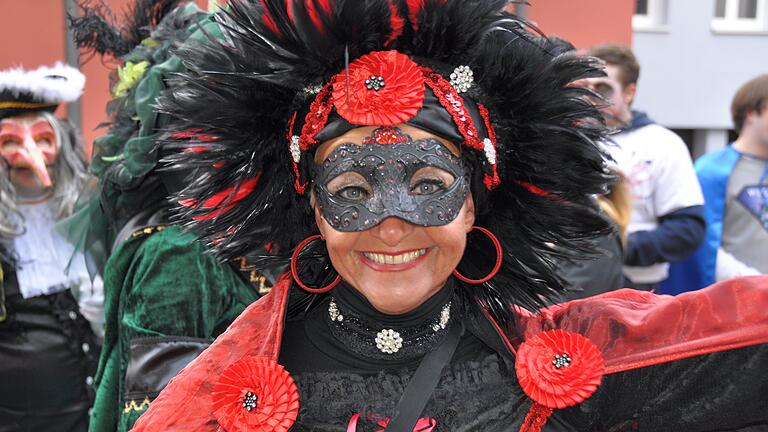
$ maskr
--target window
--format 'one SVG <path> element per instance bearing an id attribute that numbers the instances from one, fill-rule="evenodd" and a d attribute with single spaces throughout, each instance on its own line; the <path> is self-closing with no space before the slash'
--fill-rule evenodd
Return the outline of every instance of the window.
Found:
<path id="1" fill-rule="evenodd" d="M 636 0 L 635 5 L 635 13 L 632 21 L 633 29 L 639 31 L 665 31 L 667 23 L 667 0 Z"/>
<path id="2" fill-rule="evenodd" d="M 635 14 L 637 15 L 641 15 L 645 16 L 648 15 L 648 0 L 637 0 L 636 3 L 636 7 Z"/>
<path id="3" fill-rule="evenodd" d="M 716 32 L 731 33 L 748 32 L 768 32 L 768 18 L 766 8 L 768 5 L 768 0 L 716 0 L 715 5 L 714 17 L 712 21 L 712 29 Z"/>

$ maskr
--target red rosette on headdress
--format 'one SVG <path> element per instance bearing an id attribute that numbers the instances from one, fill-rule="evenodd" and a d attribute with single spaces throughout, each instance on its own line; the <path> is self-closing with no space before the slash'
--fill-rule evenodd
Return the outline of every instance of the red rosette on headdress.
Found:
<path id="1" fill-rule="evenodd" d="M 352 124 L 362 125 L 390 126 L 400 124 L 415 116 L 423 104 L 425 90 L 423 74 L 418 65 L 407 56 L 396 51 L 371 52 L 359 58 L 350 64 L 347 72 L 340 73 L 334 77 L 332 98 L 337 113 Z"/>
<path id="2" fill-rule="evenodd" d="M 296 420 L 299 407 L 299 397 L 297 388 L 290 374 L 278 363 L 266 357 L 245 357 L 227 367 L 220 376 L 214 388 L 212 395 L 213 412 L 221 427 L 228 432 L 284 432 L 289 430 Z"/>
<path id="3" fill-rule="evenodd" d="M 588 339 L 580 334 L 561 330 L 551 330 L 539 334 L 525 341 L 518 349 L 515 367 L 518 380 L 523 390 L 534 402 L 551 409 L 560 409 L 578 404 L 591 396 L 600 384 L 604 371 L 604 361 L 598 348 Z"/>

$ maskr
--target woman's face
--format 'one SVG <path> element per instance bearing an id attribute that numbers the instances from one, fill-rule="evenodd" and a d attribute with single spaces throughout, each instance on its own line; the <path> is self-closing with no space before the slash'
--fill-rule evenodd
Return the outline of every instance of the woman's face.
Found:
<path id="1" fill-rule="evenodd" d="M 396 128 L 367 127 L 355 129 L 320 146 L 315 157 L 313 203 L 317 224 L 325 240 L 333 266 L 346 282 L 363 294 L 376 309 L 386 314 L 400 314 L 414 309 L 440 290 L 459 262 L 464 252 L 467 234 L 474 224 L 474 206 L 469 189 L 468 170 L 459 156 L 457 147 L 427 132 L 408 125 L 402 125 Z"/>

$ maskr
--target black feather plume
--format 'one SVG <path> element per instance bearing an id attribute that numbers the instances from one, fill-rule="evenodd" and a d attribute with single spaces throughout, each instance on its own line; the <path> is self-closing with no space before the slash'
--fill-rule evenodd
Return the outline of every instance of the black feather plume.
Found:
<path id="1" fill-rule="evenodd" d="M 172 132 L 196 128 L 217 138 L 213 142 L 193 138 L 181 147 L 202 147 L 204 151 L 179 151 L 179 141 L 169 139 L 165 144 L 178 150 L 167 159 L 178 169 L 196 169 L 198 173 L 179 197 L 198 204 L 178 207 L 179 216 L 223 258 L 240 255 L 255 247 L 270 244 L 274 253 L 286 258 L 298 242 L 317 231 L 308 198 L 296 194 L 286 125 L 295 111 L 305 109 L 312 97 L 302 89 L 324 83 L 343 69 L 346 49 L 351 61 L 374 50 L 395 49 L 410 56 L 419 63 L 446 74 L 459 65 L 468 65 L 475 73 L 475 86 L 467 95 L 488 108 L 498 139 L 500 188 L 489 192 L 483 185 L 479 156 L 467 153 L 477 172 L 472 188 L 477 210 L 477 223 L 496 233 L 504 248 L 504 263 L 498 275 L 482 287 L 467 287 L 467 291 L 504 324 L 511 318 L 507 306 L 516 303 L 533 309 L 564 288 L 554 269 L 556 260 L 564 255 L 588 252 L 590 239 L 610 229 L 593 204 L 592 195 L 602 193 L 611 178 L 604 169 L 602 155 L 596 143 L 605 134 L 599 111 L 584 98 L 584 91 L 568 86 L 575 80 L 601 74 L 598 64 L 589 58 L 554 51 L 547 40 L 524 21 L 504 12 L 505 0 L 425 0 L 413 23 L 405 0 L 306 1 L 264 0 L 248 2 L 234 1 L 218 17 L 224 37 L 179 51 L 188 70 L 161 100 L 158 108 L 178 120 L 171 125 Z M 459 270 L 470 277 L 480 277 L 489 271 L 496 257 L 492 245 L 471 233 Z M 259 186 L 227 211 L 210 218 L 210 209 L 199 204 L 242 182 L 261 172 Z M 392 6 L 406 22 L 399 37 L 390 41 Z M 537 194 L 530 185 L 547 192 Z M 326 271 L 318 279 L 332 278 Z M 326 14 L 323 4 L 331 5 Z"/>
<path id="2" fill-rule="evenodd" d="M 151 31 L 161 22 L 163 18 L 180 4 L 184 0 L 137 0 L 129 8 L 130 14 L 126 14 L 122 19 L 122 24 L 118 25 L 116 18 L 110 8 L 102 1 L 95 4 L 91 1 L 87 1 L 80 4 L 81 16 L 68 16 L 74 40 L 77 46 L 81 48 L 89 49 L 101 55 L 107 54 L 118 58 L 127 54 L 143 40 L 150 36 Z"/>

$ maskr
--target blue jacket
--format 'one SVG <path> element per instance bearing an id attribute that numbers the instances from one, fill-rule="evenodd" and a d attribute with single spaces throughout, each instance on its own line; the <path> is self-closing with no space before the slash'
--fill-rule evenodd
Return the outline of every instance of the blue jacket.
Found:
<path id="1" fill-rule="evenodd" d="M 727 186 L 730 175 L 741 155 L 729 145 L 725 149 L 703 155 L 695 162 L 695 167 L 705 200 L 705 215 L 707 226 L 705 240 L 696 252 L 689 258 L 671 265 L 669 277 L 661 286 L 661 292 L 669 294 L 677 294 L 683 292 L 695 290 L 708 286 L 715 282 L 715 271 L 717 251 L 720 246 L 726 205 Z"/>

